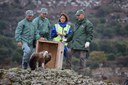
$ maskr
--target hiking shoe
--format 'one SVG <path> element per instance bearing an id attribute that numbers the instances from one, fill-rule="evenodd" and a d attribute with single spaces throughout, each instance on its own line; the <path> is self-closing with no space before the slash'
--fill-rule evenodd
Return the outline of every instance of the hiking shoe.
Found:
<path id="1" fill-rule="evenodd" d="M 23 64 L 23 68 L 22 66 L 23 69 L 27 69 L 28 65 L 27 61 L 26 63 L 25 61 Z"/>

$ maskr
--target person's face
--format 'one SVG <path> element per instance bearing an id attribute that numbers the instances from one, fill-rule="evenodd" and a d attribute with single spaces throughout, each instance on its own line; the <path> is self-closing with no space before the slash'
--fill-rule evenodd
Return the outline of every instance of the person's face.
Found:
<path id="1" fill-rule="evenodd" d="M 66 19 L 65 16 L 61 16 L 60 18 L 60 22 L 63 23 L 67 20 Z"/>
<path id="2" fill-rule="evenodd" d="M 28 20 L 32 20 L 33 18 L 33 16 L 26 16 L 27 21 Z"/>
<path id="3" fill-rule="evenodd" d="M 85 17 L 85 15 L 83 14 L 79 14 L 81 15 L 77 15 L 76 18 L 79 20 L 83 20 Z"/>
<path id="4" fill-rule="evenodd" d="M 47 14 L 48 13 L 42 13 L 39 15 L 43 18 L 46 18 Z"/>

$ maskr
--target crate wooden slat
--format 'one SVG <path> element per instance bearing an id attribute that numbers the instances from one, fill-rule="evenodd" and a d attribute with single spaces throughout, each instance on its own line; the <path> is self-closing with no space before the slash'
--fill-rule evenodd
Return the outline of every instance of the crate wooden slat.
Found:
<path id="1" fill-rule="evenodd" d="M 62 69 L 63 59 L 64 47 L 63 43 L 54 41 L 50 41 L 38 40 L 36 46 L 36 51 L 37 53 L 43 51 L 47 51 L 52 54 L 52 56 L 51 60 L 47 63 L 45 67 L 47 68 L 51 68 Z"/>

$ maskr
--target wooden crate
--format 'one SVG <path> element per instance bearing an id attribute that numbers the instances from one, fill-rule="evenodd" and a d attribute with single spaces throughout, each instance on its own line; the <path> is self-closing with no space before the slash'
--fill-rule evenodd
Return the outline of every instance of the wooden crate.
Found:
<path id="1" fill-rule="evenodd" d="M 37 53 L 43 51 L 47 51 L 52 54 L 52 58 L 51 59 L 45 66 L 47 68 L 53 68 L 62 69 L 63 59 L 64 47 L 63 43 L 54 41 L 50 41 L 38 40 L 36 46 L 36 51 Z"/>

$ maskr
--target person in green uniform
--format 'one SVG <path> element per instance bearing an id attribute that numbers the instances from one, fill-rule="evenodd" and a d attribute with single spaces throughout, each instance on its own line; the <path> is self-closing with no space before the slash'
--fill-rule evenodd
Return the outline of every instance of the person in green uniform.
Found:
<path id="1" fill-rule="evenodd" d="M 17 42 L 18 47 L 21 47 L 23 51 L 22 66 L 23 69 L 27 69 L 29 60 L 29 58 L 32 52 L 34 51 L 33 46 L 33 40 L 36 39 L 36 40 L 40 38 L 39 34 L 38 33 L 35 28 L 34 23 L 33 25 L 32 21 L 34 14 L 32 10 L 28 10 L 25 12 L 25 16 L 26 15 L 24 19 L 19 22 L 16 28 L 15 33 L 15 38 Z"/>
<path id="2" fill-rule="evenodd" d="M 41 37 L 42 37 L 46 40 L 50 40 L 50 22 L 48 18 L 47 19 L 48 9 L 44 8 L 41 8 L 40 13 L 40 15 L 33 20 L 33 22 L 36 27 L 36 28 L 38 31 Z"/>
<path id="3" fill-rule="evenodd" d="M 84 10 L 81 9 L 77 11 L 75 15 L 77 19 L 77 20 L 74 27 L 72 34 L 68 37 L 67 42 L 71 41 L 70 44 L 71 42 L 70 46 L 72 54 L 72 56 L 80 58 L 79 59 L 79 65 L 78 70 L 84 70 L 84 69 L 86 66 L 86 55 L 89 49 L 91 41 L 92 41 L 93 37 L 93 24 L 86 18 L 86 14 L 85 14 Z"/>

